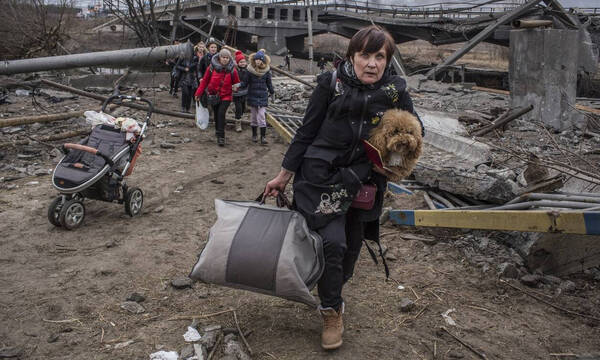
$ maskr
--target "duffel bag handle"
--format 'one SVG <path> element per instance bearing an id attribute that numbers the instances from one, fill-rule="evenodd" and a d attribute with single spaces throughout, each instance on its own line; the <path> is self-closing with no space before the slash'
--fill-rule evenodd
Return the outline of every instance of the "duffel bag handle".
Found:
<path id="1" fill-rule="evenodd" d="M 292 207 L 290 202 L 286 196 L 286 195 L 281 192 L 278 192 L 278 194 L 276 197 L 276 205 L 281 208 L 282 207 L 286 207 L 289 209 L 293 208 Z M 264 205 L 267 197 L 268 196 L 264 196 L 264 192 L 257 197 L 255 201 L 259 202 L 259 204 Z"/>

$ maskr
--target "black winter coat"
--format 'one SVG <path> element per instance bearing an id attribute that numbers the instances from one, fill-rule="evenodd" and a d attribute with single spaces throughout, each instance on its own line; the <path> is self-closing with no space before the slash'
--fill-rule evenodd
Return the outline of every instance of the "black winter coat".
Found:
<path id="1" fill-rule="evenodd" d="M 240 86 L 237 91 L 233 93 L 233 98 L 237 97 L 246 96 L 248 93 L 248 79 L 250 75 L 249 70 L 248 72 L 247 68 L 237 67 L 238 74 L 240 81 Z"/>
<path id="2" fill-rule="evenodd" d="M 213 55 L 209 53 L 206 53 L 198 62 L 197 68 L 198 76 L 201 77 L 206 73 L 206 71 L 210 65 Z"/>
<path id="3" fill-rule="evenodd" d="M 198 61 L 198 57 L 194 55 L 191 60 L 187 60 L 184 58 L 179 58 L 175 67 L 180 73 L 180 86 L 194 87 L 194 88 L 198 86 L 196 72 Z M 188 69 L 186 72 L 186 68 Z"/>
<path id="4" fill-rule="evenodd" d="M 242 87 L 247 84 L 248 91 L 247 98 L 247 105 L 255 107 L 264 107 L 268 106 L 268 100 L 269 94 L 273 94 L 274 90 L 272 84 L 271 72 L 270 70 L 260 76 L 249 71 L 247 83 L 242 83 Z"/>
<path id="5" fill-rule="evenodd" d="M 317 78 L 318 84 L 313 93 L 306 110 L 302 125 L 297 131 L 284 157 L 282 167 L 296 173 L 294 180 L 294 205 L 305 217 L 310 227 L 314 230 L 324 226 L 336 217 L 346 213 L 362 184 L 370 182 L 376 184 L 378 189 L 375 204 L 371 210 L 361 210 L 361 221 L 372 222 L 380 217 L 383 200 L 383 194 L 387 185 L 385 177 L 372 171 L 372 164 L 366 155 L 361 139 L 368 139 L 370 130 L 377 126 L 385 111 L 392 108 L 398 108 L 414 113 L 413 105 L 409 95 L 406 91 L 406 83 L 400 76 L 391 76 L 389 68 L 377 83 L 370 85 L 363 85 L 356 77 L 350 62 L 343 62 L 338 66 L 336 83 L 331 90 L 332 72 L 324 73 Z"/>

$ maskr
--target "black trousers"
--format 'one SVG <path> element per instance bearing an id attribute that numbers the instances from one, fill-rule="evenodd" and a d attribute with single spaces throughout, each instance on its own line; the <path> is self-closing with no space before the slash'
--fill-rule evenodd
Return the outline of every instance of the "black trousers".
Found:
<path id="1" fill-rule="evenodd" d="M 169 92 L 172 94 L 176 94 L 178 89 L 179 85 L 180 76 L 175 75 L 171 74 L 170 83 L 170 88 Z"/>
<path id="2" fill-rule="evenodd" d="M 246 109 L 246 95 L 242 96 L 236 97 L 234 97 L 235 111 L 235 119 L 241 119 L 242 116 Z"/>
<path id="3" fill-rule="evenodd" d="M 338 310 L 343 301 L 342 294 L 342 287 L 353 275 L 355 264 L 359 256 L 362 244 L 364 230 L 363 223 L 359 218 L 356 210 L 351 207 L 347 213 L 336 218 L 324 227 L 317 230 L 323 240 L 325 263 L 325 268 L 322 276 L 318 284 L 318 291 L 322 308 L 331 307 Z"/>
<path id="4" fill-rule="evenodd" d="M 182 89 L 181 106 L 188 111 L 189 111 L 191 107 L 191 103 L 194 95 L 195 90 L 193 86 L 189 85 L 182 85 L 181 88 Z"/>
<path id="5" fill-rule="evenodd" d="M 212 106 L 215 120 L 216 134 L 216 138 L 225 138 L 225 125 L 226 121 L 225 118 L 226 112 L 231 102 L 229 101 L 222 101 L 217 104 Z"/>

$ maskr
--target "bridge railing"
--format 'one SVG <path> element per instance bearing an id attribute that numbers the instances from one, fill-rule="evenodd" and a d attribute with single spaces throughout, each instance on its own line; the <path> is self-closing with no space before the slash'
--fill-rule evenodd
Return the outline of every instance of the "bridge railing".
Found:
<path id="1" fill-rule="evenodd" d="M 428 6 L 415 7 L 390 5 L 373 4 L 373 1 L 365 0 L 342 0 L 339 2 L 336 0 L 325 3 L 325 9 L 348 11 L 353 11 L 357 13 L 367 13 L 375 15 L 392 15 L 392 17 L 459 17 L 466 17 L 477 16 L 488 13 L 500 13 L 509 11 L 521 5 L 521 2 L 514 1 L 494 2 L 494 6 L 483 6 L 490 3 L 489 1 L 483 4 L 463 3 L 444 3 L 432 4 Z"/>
<path id="2" fill-rule="evenodd" d="M 523 0 L 489 0 L 479 4 L 473 4 L 472 2 L 438 3 L 418 7 L 381 4 L 376 0 L 309 0 L 315 11 L 325 11 L 329 10 L 351 12 L 368 15 L 379 16 L 388 16 L 406 18 L 414 17 L 419 18 L 441 17 L 452 18 L 468 18 L 480 16 L 485 14 L 504 13 L 522 5 Z M 264 6 L 275 5 L 279 6 L 286 5 L 291 7 L 306 8 L 305 0 L 255 0 L 251 2 L 241 2 L 231 1 L 231 4 L 245 6 L 260 5 Z M 577 8 L 572 11 L 593 16 L 600 15 L 600 8 Z M 186 8 L 206 4 L 207 0 L 181 0 L 181 7 Z M 173 7 L 176 0 L 155 0 L 155 7 L 162 7 L 166 8 Z M 228 2 L 221 0 L 220 2 Z"/>

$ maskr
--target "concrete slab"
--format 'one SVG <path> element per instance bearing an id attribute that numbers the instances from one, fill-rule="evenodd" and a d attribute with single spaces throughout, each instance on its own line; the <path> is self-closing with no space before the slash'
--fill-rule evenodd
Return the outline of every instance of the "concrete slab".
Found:
<path id="1" fill-rule="evenodd" d="M 425 144 L 454 155 L 462 159 L 459 162 L 470 168 L 490 160 L 490 149 L 487 145 L 465 136 L 467 132 L 466 130 L 454 115 L 447 113 L 437 111 L 433 111 L 421 108 L 417 108 L 416 110 L 424 124 L 426 130 L 426 134 L 424 140 Z"/>

